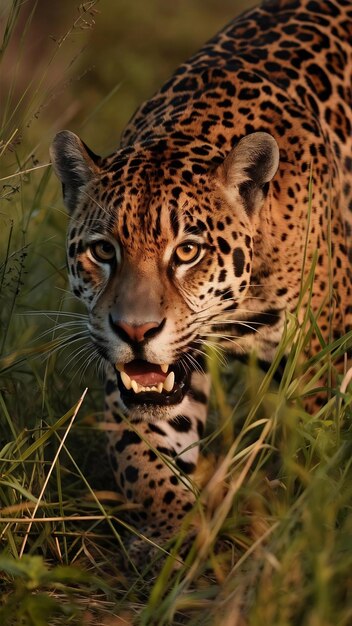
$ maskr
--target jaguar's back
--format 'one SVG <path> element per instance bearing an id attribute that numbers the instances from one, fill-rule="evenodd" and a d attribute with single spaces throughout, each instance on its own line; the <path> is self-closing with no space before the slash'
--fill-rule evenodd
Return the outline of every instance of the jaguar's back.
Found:
<path id="1" fill-rule="evenodd" d="M 333 173 L 332 177 L 341 189 L 340 209 L 351 226 L 352 220 L 352 198 L 350 184 L 343 184 L 352 178 L 352 9 L 350 0 L 330 0 L 319 2 L 312 0 L 268 0 L 259 8 L 254 8 L 233 21 L 188 61 L 179 67 L 171 79 L 149 100 L 138 109 L 123 134 L 122 145 L 138 142 L 158 133 L 162 135 L 177 128 L 191 128 L 191 134 L 227 150 L 244 135 L 259 130 L 268 131 L 278 139 L 282 153 L 286 149 L 296 162 L 304 159 L 303 173 L 310 163 L 318 175 L 321 165 L 320 156 L 326 156 Z M 352 235 L 352 226 L 346 228 L 348 237 Z M 309 145 L 303 145 L 305 130 Z"/>

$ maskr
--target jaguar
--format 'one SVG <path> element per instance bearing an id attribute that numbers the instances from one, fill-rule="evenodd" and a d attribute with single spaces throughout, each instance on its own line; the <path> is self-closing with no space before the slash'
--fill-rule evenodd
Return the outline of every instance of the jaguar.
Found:
<path id="1" fill-rule="evenodd" d="M 306 357 L 317 355 L 323 342 L 340 337 L 352 329 L 352 6 L 350 0 L 268 0 L 235 19 L 176 70 L 168 82 L 136 111 L 123 133 L 119 149 L 107 157 L 98 156 L 75 134 L 64 129 L 55 136 L 51 149 L 53 167 L 62 184 L 64 202 L 70 215 L 67 251 L 69 277 L 73 292 L 87 307 L 91 342 L 106 364 L 106 416 L 111 425 L 108 452 L 118 488 L 126 500 L 134 505 L 129 519 L 152 540 L 172 537 L 195 502 L 193 480 L 199 461 L 199 447 L 206 421 L 210 384 L 205 355 L 206 345 L 216 343 L 239 358 L 254 352 L 262 363 L 272 363 L 289 315 L 297 316 L 301 322 L 309 305 L 320 331 L 313 332 Z M 303 283 L 316 260 L 313 288 L 297 309 Z M 312 399 L 308 410 L 315 411 L 324 400 L 323 391 Z"/>

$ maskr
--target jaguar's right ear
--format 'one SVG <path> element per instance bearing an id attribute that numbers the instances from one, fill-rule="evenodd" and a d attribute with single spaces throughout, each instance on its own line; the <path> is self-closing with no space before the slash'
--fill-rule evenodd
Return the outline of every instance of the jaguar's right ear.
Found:
<path id="1" fill-rule="evenodd" d="M 55 173 L 61 181 L 62 185 L 64 201 L 69 211 L 73 211 L 77 204 L 81 192 L 88 182 L 98 174 L 101 158 L 93 153 L 81 140 L 78 136 L 68 130 L 63 130 L 56 135 L 50 148 L 50 154 Z"/>
<path id="2" fill-rule="evenodd" d="M 236 196 L 240 196 L 247 214 L 250 218 L 258 214 L 268 191 L 268 187 L 279 166 L 279 148 L 275 138 L 266 132 L 254 132 L 242 138 L 239 142 L 226 157 L 222 164 L 217 168 L 217 175 L 230 202 L 236 202 Z"/>

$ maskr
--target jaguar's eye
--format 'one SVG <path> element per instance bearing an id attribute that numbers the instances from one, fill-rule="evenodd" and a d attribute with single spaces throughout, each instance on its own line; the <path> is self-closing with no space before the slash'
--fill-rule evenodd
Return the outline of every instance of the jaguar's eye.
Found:
<path id="1" fill-rule="evenodd" d="M 98 262 L 111 264 L 116 258 L 116 251 L 114 245 L 108 241 L 104 240 L 93 241 L 89 246 L 89 249 L 92 255 Z"/>
<path id="2" fill-rule="evenodd" d="M 175 260 L 177 264 L 187 264 L 192 262 L 196 260 L 200 254 L 202 248 L 200 244 L 193 242 L 185 242 L 177 247 L 174 252 Z"/>

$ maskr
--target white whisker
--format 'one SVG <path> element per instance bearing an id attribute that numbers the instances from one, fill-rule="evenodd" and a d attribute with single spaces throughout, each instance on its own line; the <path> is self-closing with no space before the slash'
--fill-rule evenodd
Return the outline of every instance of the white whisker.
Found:
<path id="1" fill-rule="evenodd" d="M 79 364 L 81 360 L 85 358 L 85 353 L 89 350 L 91 354 L 92 347 L 92 343 L 88 342 L 82 347 L 80 347 L 74 351 L 70 358 L 65 364 L 63 368 L 60 373 L 63 373 L 67 369 L 68 374 L 71 374 L 73 370 L 73 367 L 77 368 L 74 370 L 76 374 L 79 372 Z M 72 366 L 69 368 L 70 364 Z"/>
<path id="2" fill-rule="evenodd" d="M 231 343 L 237 347 L 240 351 L 245 352 L 245 350 L 234 338 L 225 336 L 224 335 L 208 334 L 204 334 L 204 337 L 216 337 L 225 341 Z M 205 346 L 207 342 L 206 340 L 205 340 L 204 341 Z M 212 344 L 215 345 L 217 344 Z"/>

